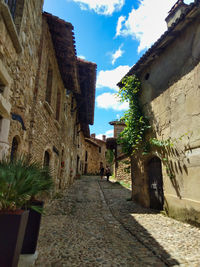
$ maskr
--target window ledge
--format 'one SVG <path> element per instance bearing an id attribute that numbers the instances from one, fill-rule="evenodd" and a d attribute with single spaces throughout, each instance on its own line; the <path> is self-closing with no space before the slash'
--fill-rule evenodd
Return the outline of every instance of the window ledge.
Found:
<path id="1" fill-rule="evenodd" d="M 54 123 L 58 130 L 62 129 L 61 128 L 60 123 L 56 120 L 54 120 Z"/>
<path id="2" fill-rule="evenodd" d="M 53 110 L 47 101 L 45 101 L 44 104 L 45 109 L 48 111 L 49 115 L 53 114 Z"/>
<path id="3" fill-rule="evenodd" d="M 8 7 L 7 4 L 1 1 L 0 2 L 0 8 L 1 12 L 10 35 L 12 41 L 14 46 L 17 53 L 21 53 L 22 51 L 22 47 L 20 42 L 19 39 L 16 28 L 11 15 Z"/>

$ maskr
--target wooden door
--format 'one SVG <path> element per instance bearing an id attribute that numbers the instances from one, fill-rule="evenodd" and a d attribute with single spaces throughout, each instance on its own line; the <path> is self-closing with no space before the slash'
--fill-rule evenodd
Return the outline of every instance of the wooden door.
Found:
<path id="1" fill-rule="evenodd" d="M 148 166 L 149 185 L 150 201 L 150 208 L 158 210 L 162 210 L 164 202 L 163 187 L 162 168 L 161 161 L 158 157 L 154 157 L 149 161 Z"/>

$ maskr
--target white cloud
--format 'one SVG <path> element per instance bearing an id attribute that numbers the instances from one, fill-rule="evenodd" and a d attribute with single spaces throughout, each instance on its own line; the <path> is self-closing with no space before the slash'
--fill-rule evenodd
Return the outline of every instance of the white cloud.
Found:
<path id="1" fill-rule="evenodd" d="M 116 36 L 120 35 L 125 36 L 131 35 L 133 38 L 139 41 L 138 53 L 145 49 L 150 47 L 163 33 L 167 28 L 165 20 L 167 16 L 169 11 L 177 0 L 139 0 L 140 4 L 138 9 L 134 9 L 129 13 L 128 18 L 122 17 L 124 16 L 119 17 L 116 29 Z M 194 1 L 185 0 L 185 2 L 189 3 Z"/>
<path id="2" fill-rule="evenodd" d="M 127 19 L 126 18 L 125 16 L 120 16 L 118 19 L 116 30 L 116 36 L 119 36 L 121 33 L 122 26 L 123 22 Z"/>
<path id="3" fill-rule="evenodd" d="M 123 43 L 118 49 L 119 50 L 117 50 L 111 55 L 112 59 L 112 65 L 114 65 L 117 59 L 121 57 L 122 56 L 124 52 L 121 48 L 123 47 Z"/>
<path id="4" fill-rule="evenodd" d="M 102 136 L 103 135 L 107 136 L 106 137 L 106 138 L 111 137 L 113 137 L 114 133 L 113 129 L 107 131 L 103 134 L 99 134 L 95 137 L 98 139 L 102 139 L 101 140 L 103 139 Z"/>
<path id="5" fill-rule="evenodd" d="M 108 109 L 112 109 L 118 111 L 126 110 L 130 107 L 129 106 L 127 102 L 121 103 L 120 102 L 119 97 L 117 97 L 115 93 L 110 93 L 106 92 L 108 93 L 104 93 L 96 97 L 96 99 L 97 107 L 102 108 L 107 110 Z"/>
<path id="6" fill-rule="evenodd" d="M 189 3 L 194 2 L 194 0 L 184 0 L 185 5 L 186 4 L 191 4 Z"/>
<path id="7" fill-rule="evenodd" d="M 107 87 L 113 90 L 118 91 L 117 83 L 121 80 L 130 69 L 130 67 L 126 65 L 122 66 L 122 65 L 112 70 L 107 70 L 103 71 L 103 70 L 98 73 L 97 80 L 97 88 Z"/>
<path id="8" fill-rule="evenodd" d="M 80 55 L 77 57 L 85 60 L 87 58 L 85 56 L 81 55 Z"/>
<path id="9" fill-rule="evenodd" d="M 118 114 L 116 116 L 117 120 L 120 120 L 121 116 L 122 115 Z"/>
<path id="10" fill-rule="evenodd" d="M 113 12 L 121 10 L 125 2 L 125 0 L 71 0 L 80 4 L 81 9 L 86 10 L 86 9 L 90 9 L 94 10 L 97 14 L 108 15 L 112 15 Z"/>

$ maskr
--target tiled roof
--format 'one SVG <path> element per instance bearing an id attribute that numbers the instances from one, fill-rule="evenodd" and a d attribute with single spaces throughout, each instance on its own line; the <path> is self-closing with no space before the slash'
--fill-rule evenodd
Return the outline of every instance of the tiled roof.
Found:
<path id="1" fill-rule="evenodd" d="M 59 68 L 62 78 L 63 81 L 66 88 L 76 93 L 80 93 L 80 90 L 78 82 L 77 66 L 77 62 L 75 44 L 74 37 L 73 28 L 72 24 L 65 21 L 49 13 L 45 12 L 44 11 L 43 15 L 46 19 L 48 24 L 52 39 Z"/>
<path id="2" fill-rule="evenodd" d="M 79 79 L 81 94 L 77 95 L 76 97 L 78 101 L 79 105 L 79 118 L 81 122 L 92 125 L 94 121 L 94 113 L 95 101 L 96 81 L 96 71 L 97 65 L 94 63 L 86 61 L 82 59 L 78 58 L 77 61 Z"/>
<path id="3" fill-rule="evenodd" d="M 94 138 L 85 138 L 85 141 L 97 147 L 101 147 L 92 139 Z"/>
<path id="4" fill-rule="evenodd" d="M 200 0 L 195 0 L 193 4 L 192 2 L 185 10 L 181 15 L 161 37 L 153 44 L 139 60 L 129 71 L 125 76 L 129 76 L 135 74 L 133 73 L 138 73 L 153 60 L 157 56 L 158 56 L 167 45 L 172 42 L 172 40 L 176 38 L 178 32 L 182 30 L 190 20 L 185 20 L 185 18 L 191 16 L 191 18 L 193 18 L 195 11 L 199 11 L 200 1 Z M 118 86 L 122 86 L 121 80 L 118 84 Z"/>

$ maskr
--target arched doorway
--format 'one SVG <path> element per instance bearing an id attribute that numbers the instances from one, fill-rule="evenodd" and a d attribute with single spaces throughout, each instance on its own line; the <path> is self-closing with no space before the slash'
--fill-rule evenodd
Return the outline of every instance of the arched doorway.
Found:
<path id="1" fill-rule="evenodd" d="M 157 157 L 153 157 L 148 163 L 148 169 L 149 185 L 150 203 L 150 208 L 158 210 L 163 210 L 164 199 L 163 188 L 162 168 L 161 161 L 161 160 Z"/>
<path id="2" fill-rule="evenodd" d="M 50 167 L 50 155 L 48 151 L 45 151 L 44 158 L 44 164 L 43 165 L 48 167 L 49 165 Z"/>
<path id="3" fill-rule="evenodd" d="M 13 139 L 12 143 L 11 152 L 11 160 L 12 160 L 17 157 L 17 154 L 19 146 L 19 141 L 16 135 Z"/>

